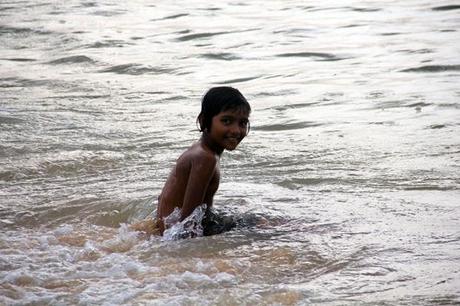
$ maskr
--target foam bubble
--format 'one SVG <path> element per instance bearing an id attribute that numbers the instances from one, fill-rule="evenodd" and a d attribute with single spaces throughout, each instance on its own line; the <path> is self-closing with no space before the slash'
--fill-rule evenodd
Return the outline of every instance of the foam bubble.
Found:
<path id="1" fill-rule="evenodd" d="M 188 286 L 194 287 L 199 286 L 199 287 L 208 285 L 208 286 L 213 284 L 215 283 L 213 279 L 207 275 L 206 274 L 198 273 L 194 273 L 189 271 L 185 271 L 181 276 L 181 280 L 185 282 Z"/>
<path id="2" fill-rule="evenodd" d="M 36 285 L 38 284 L 38 280 L 34 278 L 34 277 L 22 270 L 18 271 L 14 271 L 7 274 L 4 279 L 7 283 L 13 284 L 19 286 L 25 286 Z"/>
<path id="3" fill-rule="evenodd" d="M 73 226 L 69 224 L 65 224 L 60 226 L 53 232 L 55 236 L 60 236 L 67 235 L 71 234 L 74 230 Z"/>
<path id="4" fill-rule="evenodd" d="M 48 237 L 46 236 L 41 236 L 37 238 L 38 241 L 40 246 L 39 246 L 41 250 L 45 250 L 49 248 L 49 244 Z"/>
<path id="5" fill-rule="evenodd" d="M 234 275 L 224 272 L 220 272 L 222 273 L 217 273 L 214 278 L 215 281 L 220 284 L 232 285 L 237 283 L 236 277 Z"/>
<path id="6" fill-rule="evenodd" d="M 218 270 L 212 262 L 204 262 L 200 260 L 198 260 L 195 265 L 195 268 L 197 272 L 204 273 L 210 273 L 217 272 Z"/>
<path id="7" fill-rule="evenodd" d="M 186 281 L 191 282 L 212 282 L 212 279 L 208 276 L 204 274 L 200 273 L 195 273 L 188 271 L 187 271 L 182 274 L 182 278 Z"/>
<path id="8" fill-rule="evenodd" d="M 89 241 L 87 241 L 83 249 L 78 251 L 76 255 L 75 254 L 75 259 L 78 261 L 82 260 L 85 261 L 92 261 L 96 260 L 101 257 L 101 253 L 93 243 Z"/>
<path id="9" fill-rule="evenodd" d="M 138 233 L 130 230 L 127 224 L 122 224 L 118 230 L 118 234 L 115 237 L 104 242 L 102 245 L 105 250 L 109 252 L 125 252 L 131 249 L 138 241 Z"/>

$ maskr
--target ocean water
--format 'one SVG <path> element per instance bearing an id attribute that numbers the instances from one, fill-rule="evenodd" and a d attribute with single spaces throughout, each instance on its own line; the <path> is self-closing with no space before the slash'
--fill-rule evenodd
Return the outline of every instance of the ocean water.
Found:
<path id="1" fill-rule="evenodd" d="M 292 1 L 288 0 L 244 1 L 82 1 L 4 1 L 0 3 L 0 305 L 311 305 L 447 305 L 460 303 L 460 2 L 410 0 L 404 1 Z M 195 120 L 200 108 L 200 100 L 208 87 L 225 84 L 239 88 L 252 104 L 251 132 L 237 150 L 222 154 L 222 182 L 214 203 L 219 211 L 252 221 L 222 235 L 172 241 L 141 237 L 126 226 L 151 214 L 164 180 L 180 153 L 200 137 Z"/>

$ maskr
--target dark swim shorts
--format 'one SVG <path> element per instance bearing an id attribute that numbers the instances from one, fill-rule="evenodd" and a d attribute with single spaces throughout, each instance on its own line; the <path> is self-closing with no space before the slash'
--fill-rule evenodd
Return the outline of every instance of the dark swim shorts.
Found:
<path id="1" fill-rule="evenodd" d="M 229 231 L 235 227 L 236 227 L 236 222 L 232 217 L 218 214 L 212 210 L 207 210 L 204 217 L 202 221 L 203 229 L 203 235 L 206 236 L 214 235 Z"/>

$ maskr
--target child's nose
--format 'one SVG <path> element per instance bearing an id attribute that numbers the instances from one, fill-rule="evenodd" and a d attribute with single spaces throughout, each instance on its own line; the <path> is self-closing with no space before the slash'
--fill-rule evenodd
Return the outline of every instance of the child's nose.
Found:
<path id="1" fill-rule="evenodd" d="M 237 134 L 241 133 L 241 130 L 238 124 L 232 124 L 230 128 L 231 133 L 233 134 Z"/>

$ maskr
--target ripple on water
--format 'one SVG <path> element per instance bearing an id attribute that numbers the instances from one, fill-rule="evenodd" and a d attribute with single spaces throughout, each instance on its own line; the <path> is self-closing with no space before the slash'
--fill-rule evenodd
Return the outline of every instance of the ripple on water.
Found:
<path id="1" fill-rule="evenodd" d="M 225 34 L 228 34 L 232 32 L 204 32 L 202 33 L 197 33 L 184 35 L 177 38 L 175 39 L 178 41 L 186 42 L 186 41 L 203 39 Z"/>
<path id="2" fill-rule="evenodd" d="M 280 105 L 272 107 L 269 108 L 275 110 L 280 111 L 284 111 L 290 109 L 299 109 L 315 105 L 319 104 L 321 102 L 314 101 L 312 102 L 302 103 L 290 104 Z"/>
<path id="3" fill-rule="evenodd" d="M 88 45 L 83 46 L 83 48 L 104 48 L 123 47 L 128 45 L 132 45 L 133 44 L 122 40 L 104 40 L 102 41 L 98 41 L 91 44 L 86 44 Z"/>
<path id="4" fill-rule="evenodd" d="M 31 159 L 23 163 L 11 166 L 21 179 L 31 179 L 39 177 L 62 177 L 77 176 L 81 175 L 82 171 L 88 174 L 95 174 L 104 169 L 108 169 L 112 168 L 125 158 L 125 155 L 121 153 L 108 151 L 90 152 L 86 151 L 77 150 L 73 151 L 55 153 L 51 153 L 45 158 L 38 161 L 33 159 Z"/>
<path id="5" fill-rule="evenodd" d="M 372 12 L 378 12 L 382 10 L 383 9 L 377 8 L 362 8 L 350 7 L 350 10 L 357 12 L 365 12 L 363 13 Z"/>
<path id="6" fill-rule="evenodd" d="M 402 70 L 400 71 L 403 72 L 428 72 L 433 73 L 451 71 L 460 71 L 460 65 L 428 65 L 424 66 L 416 67 Z"/>
<path id="7" fill-rule="evenodd" d="M 151 21 L 159 21 L 164 20 L 177 19 L 183 17 L 189 16 L 191 14 L 185 13 L 180 13 L 182 14 L 177 14 L 171 15 L 164 17 L 155 19 L 151 19 Z"/>
<path id="8" fill-rule="evenodd" d="M 291 53 L 283 53 L 275 55 L 275 56 L 280 57 L 302 57 L 309 58 L 318 59 L 322 61 L 337 61 L 342 60 L 345 58 L 338 57 L 332 54 L 327 53 L 313 52 L 295 52 Z"/>
<path id="9" fill-rule="evenodd" d="M 432 10 L 437 11 L 443 11 L 456 10 L 460 9 L 460 5 L 444 5 L 446 6 L 441 6 L 433 7 Z"/>
<path id="10" fill-rule="evenodd" d="M 125 14 L 127 12 L 126 10 L 118 9 L 116 10 L 98 10 L 90 13 L 91 15 L 107 17 L 111 17 Z"/>
<path id="11" fill-rule="evenodd" d="M 24 87 L 31 87 L 47 85 L 49 81 L 45 80 L 30 79 L 22 78 L 13 77 L 9 78 L 1 78 L 0 81 L 0 88 L 5 88 Z"/>
<path id="12" fill-rule="evenodd" d="M 30 35 L 34 34 L 43 35 L 49 35 L 53 33 L 54 32 L 48 31 L 47 31 L 35 28 L 18 27 L 6 26 L 0 25 L 0 35 L 6 34 L 25 35 Z"/>
<path id="13" fill-rule="evenodd" d="M 254 76 L 250 77 L 240 78 L 225 80 L 217 82 L 215 83 L 220 84 L 228 84 L 241 83 L 251 81 L 259 78 L 262 76 Z"/>
<path id="14" fill-rule="evenodd" d="M 48 64 L 56 65 L 65 64 L 72 64 L 91 63 L 95 63 L 95 61 L 89 57 L 84 55 L 74 55 L 76 56 L 71 56 L 67 57 L 59 58 L 48 62 Z"/>
<path id="15" fill-rule="evenodd" d="M 154 74 L 167 74 L 171 73 L 175 71 L 175 69 L 160 67 L 155 67 L 145 66 L 141 64 L 131 63 L 129 64 L 125 64 L 113 66 L 105 69 L 100 70 L 99 72 L 104 73 L 111 73 L 122 74 L 133 75 Z"/>
<path id="16" fill-rule="evenodd" d="M 0 125 L 12 125 L 24 123 L 25 121 L 24 119 L 18 118 L 14 116 L 6 116 L 0 115 Z"/>
<path id="17" fill-rule="evenodd" d="M 236 55 L 236 54 L 224 52 L 220 52 L 222 53 L 206 53 L 201 55 L 201 57 L 209 59 L 218 60 L 223 60 L 228 61 L 241 59 L 242 58 Z"/>
<path id="18" fill-rule="evenodd" d="M 37 61 L 37 59 L 29 58 L 3 58 L 0 60 L 4 60 L 16 62 L 32 62 Z"/>
<path id="19" fill-rule="evenodd" d="M 262 125 L 251 127 L 251 129 L 261 131 L 279 131 L 294 130 L 322 126 L 326 124 L 317 122 L 312 122 L 304 121 L 306 122 L 285 123 L 276 124 Z"/>

